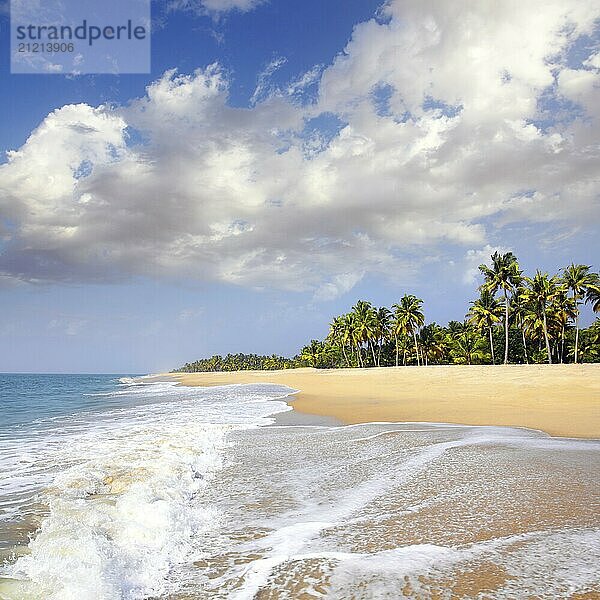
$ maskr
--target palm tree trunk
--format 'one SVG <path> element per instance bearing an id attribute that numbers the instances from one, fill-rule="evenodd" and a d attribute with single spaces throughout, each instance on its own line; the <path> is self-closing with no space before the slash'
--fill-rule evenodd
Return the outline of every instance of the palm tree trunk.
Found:
<path id="1" fill-rule="evenodd" d="M 579 332 L 578 321 L 579 313 L 577 301 L 574 294 L 575 303 L 576 315 L 575 323 L 576 325 L 576 331 L 575 348 L 574 361 L 577 365 L 578 359 L 578 342 Z"/>
<path id="2" fill-rule="evenodd" d="M 372 344 L 370 340 L 367 343 L 371 350 L 373 361 L 373 366 L 377 366 L 377 362 L 375 353 L 374 349 L 374 345 Z"/>
<path id="3" fill-rule="evenodd" d="M 552 364 L 551 350 L 550 347 L 547 329 L 547 325 L 546 312 L 544 308 L 543 313 L 543 325 L 546 347 L 546 349 L 548 357 L 548 364 Z"/>
<path id="4" fill-rule="evenodd" d="M 508 358 L 509 336 L 509 302 L 505 287 L 503 291 L 504 292 L 505 306 L 505 347 L 504 364 L 508 364 Z"/>
<path id="5" fill-rule="evenodd" d="M 529 364 L 528 361 L 527 347 L 525 333 L 522 318 L 520 324 L 521 325 L 522 343 L 523 343 L 524 355 L 526 364 Z"/>
<path id="6" fill-rule="evenodd" d="M 395 366 L 398 367 L 399 365 L 399 355 L 398 338 L 397 334 L 394 335 L 395 339 Z"/>
<path id="7" fill-rule="evenodd" d="M 417 339 L 415 330 L 413 330 L 414 345 L 415 347 L 417 362 L 417 366 L 420 366 L 420 359 L 419 355 Z"/>
<path id="8" fill-rule="evenodd" d="M 564 353 L 565 333 L 565 327 L 563 323 L 561 331 L 561 339 L 560 360 L 561 365 L 564 361 Z"/>
<path id="9" fill-rule="evenodd" d="M 403 351 L 403 366 L 406 366 L 406 353 L 407 355 L 406 345 Z"/>
<path id="10" fill-rule="evenodd" d="M 346 366 L 349 367 L 350 365 L 347 355 L 345 347 L 345 346 L 342 342 L 342 350 L 345 362 L 346 362 Z"/>
<path id="11" fill-rule="evenodd" d="M 493 342 L 492 327 L 488 327 L 489 334 L 489 338 L 491 353 L 492 361 L 493 365 L 495 365 L 495 361 L 494 350 Z"/>

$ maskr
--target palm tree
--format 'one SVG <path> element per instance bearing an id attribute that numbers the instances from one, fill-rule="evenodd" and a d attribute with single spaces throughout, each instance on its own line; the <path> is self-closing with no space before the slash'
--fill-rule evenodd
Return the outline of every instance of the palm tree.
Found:
<path id="1" fill-rule="evenodd" d="M 377 366 L 380 366 L 382 349 L 384 343 L 388 338 L 390 334 L 391 318 L 391 313 L 389 309 L 385 307 L 381 307 L 376 310 L 376 341 L 378 349 L 377 360 Z"/>
<path id="2" fill-rule="evenodd" d="M 526 289 L 522 286 L 518 286 L 513 295 L 511 307 L 513 315 L 521 332 L 522 341 L 525 363 L 529 364 L 526 336 L 526 330 L 527 326 L 526 321 L 526 316 L 528 312 L 527 297 Z"/>
<path id="3" fill-rule="evenodd" d="M 395 304 L 392 306 L 397 321 L 402 322 L 405 330 L 408 334 L 413 336 L 415 350 L 418 367 L 421 364 L 418 347 L 417 336 L 417 331 L 424 324 L 425 318 L 421 308 L 424 301 L 413 295 L 404 295 L 400 300 L 400 304 Z"/>
<path id="4" fill-rule="evenodd" d="M 394 336 L 395 352 L 395 366 L 398 367 L 399 365 L 399 341 L 401 337 L 406 335 L 405 321 L 401 315 L 399 315 L 396 309 L 397 305 L 392 306 L 394 309 L 393 316 L 390 327 L 390 333 Z"/>
<path id="5" fill-rule="evenodd" d="M 366 343 L 367 348 L 371 350 L 374 366 L 376 363 L 376 358 L 372 342 L 375 338 L 377 329 L 377 317 L 376 312 L 370 302 L 360 300 L 352 309 L 355 323 L 355 335 L 358 342 L 359 352 L 361 343 Z"/>
<path id="6" fill-rule="evenodd" d="M 503 307 L 502 302 L 495 298 L 493 294 L 487 289 L 482 289 L 480 298 L 470 303 L 472 304 L 468 314 L 470 322 L 481 332 L 488 331 L 492 363 L 495 364 L 495 360 L 492 329 L 500 321 Z"/>
<path id="7" fill-rule="evenodd" d="M 323 343 L 317 340 L 312 339 L 310 344 L 302 348 L 300 356 L 301 360 L 307 362 L 311 367 L 315 368 L 319 366 L 321 359 L 323 351 Z"/>
<path id="8" fill-rule="evenodd" d="M 495 296 L 497 291 L 502 290 L 504 299 L 505 317 L 504 327 L 505 329 L 505 345 L 504 364 L 508 364 L 509 332 L 509 313 L 510 303 L 508 293 L 514 294 L 516 287 L 521 280 L 521 272 L 515 255 L 511 252 L 503 254 L 496 252 L 491 256 L 492 262 L 491 268 L 484 264 L 480 265 L 479 269 L 485 278 L 485 283 L 481 286 L 481 290 L 486 289 Z"/>
<path id="9" fill-rule="evenodd" d="M 354 359 L 354 350 L 357 346 L 356 331 L 354 315 L 352 313 L 348 313 L 343 316 L 342 343 L 345 345 L 349 345 L 351 352 L 351 358 Z M 356 360 L 357 366 L 360 366 L 360 353 Z"/>
<path id="10" fill-rule="evenodd" d="M 549 321 L 555 326 L 557 335 L 556 348 L 556 354 L 562 364 L 564 361 L 564 355 L 566 331 L 570 321 L 577 319 L 576 305 L 575 298 L 568 298 L 568 288 L 562 287 L 555 296 L 549 310 Z M 575 348 L 577 348 L 578 342 L 578 337 L 576 334 L 576 339 Z M 559 348 L 559 341 L 560 343 L 560 351 Z"/>
<path id="11" fill-rule="evenodd" d="M 579 324 L 579 308 L 580 300 L 585 297 L 589 290 L 597 287 L 596 274 L 590 272 L 591 266 L 572 263 L 563 270 L 563 275 L 562 280 L 567 287 L 572 293 L 572 297 L 575 304 L 575 325 L 576 331 L 574 353 L 574 363 L 578 362 Z"/>
<path id="12" fill-rule="evenodd" d="M 346 351 L 347 338 L 346 335 L 346 324 L 343 316 L 339 316 L 334 318 L 330 326 L 328 337 L 334 345 L 341 347 L 345 362 L 347 367 L 351 366 Z"/>
<path id="13" fill-rule="evenodd" d="M 446 350 L 443 330 L 434 323 L 432 323 L 422 327 L 419 335 L 419 339 L 421 350 L 421 354 L 426 366 L 429 364 L 429 360 L 437 361 L 443 358 Z"/>
<path id="14" fill-rule="evenodd" d="M 466 321 L 459 327 L 453 327 L 450 331 L 449 335 L 450 355 L 454 363 L 470 365 L 474 363 L 480 363 L 490 358 L 485 351 L 485 339 L 477 332 L 472 329 Z"/>
<path id="15" fill-rule="evenodd" d="M 524 278 L 529 286 L 526 292 L 534 313 L 537 317 L 541 319 L 542 328 L 545 341 L 548 363 L 552 365 L 552 359 L 548 331 L 548 320 L 547 313 L 553 299 L 559 292 L 558 280 L 556 276 L 549 277 L 547 273 L 543 273 L 538 270 L 533 278 Z"/>

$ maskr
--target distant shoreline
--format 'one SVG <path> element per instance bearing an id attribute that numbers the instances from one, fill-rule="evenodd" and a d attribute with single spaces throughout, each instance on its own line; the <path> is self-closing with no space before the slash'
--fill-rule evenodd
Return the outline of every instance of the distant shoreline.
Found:
<path id="1" fill-rule="evenodd" d="M 393 367 L 362 369 L 319 369 L 306 368 L 275 371 L 244 371 L 164 374 L 188 386 L 209 386 L 246 383 L 271 383 L 289 386 L 300 391 L 288 400 L 294 410 L 301 413 L 333 418 L 347 424 L 382 421 L 446 423 L 519 427 L 541 430 L 552 436 L 600 439 L 600 364 L 559 364 L 555 365 L 514 365 L 478 366 L 450 365 L 423 367 Z"/>

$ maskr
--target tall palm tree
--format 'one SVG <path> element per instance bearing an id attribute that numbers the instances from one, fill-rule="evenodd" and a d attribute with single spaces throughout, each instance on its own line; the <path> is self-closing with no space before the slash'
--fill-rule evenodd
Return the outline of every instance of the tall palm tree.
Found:
<path id="1" fill-rule="evenodd" d="M 394 310 L 396 320 L 404 323 L 405 330 L 408 334 L 413 336 L 415 350 L 418 367 L 421 363 L 419 353 L 417 338 L 417 330 L 424 325 L 425 317 L 422 308 L 423 300 L 420 299 L 413 295 L 405 295 L 400 299 L 400 303 L 392 306 Z"/>
<path id="2" fill-rule="evenodd" d="M 482 333 L 487 332 L 489 336 L 489 342 L 492 360 L 492 364 L 495 364 L 495 360 L 492 330 L 495 325 L 502 320 L 502 313 L 503 307 L 502 302 L 495 298 L 493 294 L 487 289 L 482 289 L 480 298 L 472 302 L 468 315 L 469 321 Z"/>
<path id="3" fill-rule="evenodd" d="M 373 361 L 373 365 L 377 364 L 373 345 L 372 343 L 375 338 L 377 329 L 377 317 L 376 312 L 370 302 L 360 300 L 356 304 L 352 309 L 354 315 L 355 325 L 355 334 L 358 341 L 360 351 L 360 344 L 365 343 L 368 350 L 371 350 Z"/>
<path id="4" fill-rule="evenodd" d="M 399 366 L 399 359 L 400 341 L 404 339 L 408 335 L 408 331 L 406 323 L 405 314 L 398 311 L 398 305 L 393 305 L 394 310 L 390 328 L 391 335 L 394 335 L 395 351 L 395 367 Z M 406 345 L 404 345 L 404 351 L 403 364 L 405 364 L 406 349 Z"/>
<path id="5" fill-rule="evenodd" d="M 547 273 L 543 273 L 538 270 L 533 278 L 524 278 L 529 286 L 526 293 L 533 309 L 536 315 L 541 318 L 543 333 L 545 341 L 548 363 L 552 365 L 552 358 L 548 332 L 548 310 L 554 298 L 560 291 L 558 280 L 556 276 L 549 277 Z"/>
<path id="6" fill-rule="evenodd" d="M 568 289 L 562 285 L 560 290 L 554 297 L 549 310 L 550 321 L 556 329 L 556 354 L 560 362 L 564 362 L 565 339 L 566 331 L 570 321 L 576 321 L 577 317 L 576 306 L 576 302 L 574 298 L 568 297 Z M 576 340 L 575 349 L 578 345 L 577 335 Z"/>
<path id="7" fill-rule="evenodd" d="M 341 347 L 345 362 L 349 368 L 350 364 L 346 351 L 347 339 L 345 329 L 345 321 L 343 316 L 339 316 L 334 318 L 330 326 L 330 330 L 328 336 L 329 340 L 335 345 Z"/>
<path id="8" fill-rule="evenodd" d="M 526 364 L 529 364 L 528 352 L 526 336 L 526 331 L 527 327 L 526 320 L 526 316 L 528 312 L 528 305 L 527 307 L 528 297 L 525 288 L 521 285 L 519 285 L 513 294 L 511 306 L 512 313 L 517 324 L 521 332 L 522 343 L 525 361 Z"/>
<path id="9" fill-rule="evenodd" d="M 504 364 L 508 364 L 509 334 L 509 314 L 510 304 L 509 293 L 512 295 L 521 280 L 521 272 L 515 255 L 511 252 L 503 254 L 496 252 L 491 256 L 492 262 L 491 268 L 484 264 L 480 265 L 479 269 L 484 276 L 485 281 L 480 289 L 486 289 L 494 295 L 501 289 L 504 297 L 505 319 L 504 325 L 505 331 L 505 343 Z"/>
<path id="10" fill-rule="evenodd" d="M 436 361 L 441 360 L 444 356 L 446 349 L 444 331 L 434 323 L 432 323 L 422 327 L 419 336 L 419 343 L 421 350 L 421 355 L 426 367 L 429 363 L 429 360 Z"/>
<path id="11" fill-rule="evenodd" d="M 578 363 L 579 327 L 579 308 L 580 302 L 586 295 L 589 289 L 597 288 L 597 275 L 590 272 L 591 266 L 573 263 L 563 270 L 562 280 L 568 289 L 572 293 L 572 297 L 575 304 L 575 326 L 576 330 L 574 354 L 574 362 Z"/>
<path id="12" fill-rule="evenodd" d="M 382 349 L 384 342 L 389 338 L 391 323 L 391 313 L 389 309 L 385 307 L 381 307 L 376 310 L 376 341 L 378 350 L 377 357 L 377 366 L 380 366 Z"/>
<path id="13" fill-rule="evenodd" d="M 342 343 L 349 346 L 351 353 L 351 358 L 354 359 L 354 349 L 356 349 L 358 343 L 357 340 L 355 322 L 354 316 L 351 312 L 343 315 Z M 361 363 L 360 352 L 355 360 L 358 367 Z"/>

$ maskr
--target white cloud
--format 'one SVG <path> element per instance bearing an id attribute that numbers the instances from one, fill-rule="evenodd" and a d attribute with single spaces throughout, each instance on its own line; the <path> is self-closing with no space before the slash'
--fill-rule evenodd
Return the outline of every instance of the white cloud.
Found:
<path id="1" fill-rule="evenodd" d="M 276 56 L 271 60 L 259 74 L 257 78 L 257 84 L 250 101 L 252 106 L 256 105 L 257 102 L 266 100 L 270 96 L 274 95 L 276 87 L 275 89 L 271 82 L 272 75 L 284 65 L 287 61 L 286 57 Z"/>
<path id="2" fill-rule="evenodd" d="M 219 14 L 234 10 L 242 12 L 248 12 L 254 9 L 267 0 L 168 0 L 168 8 L 171 10 L 182 10 L 191 11 L 200 14 Z"/>
<path id="3" fill-rule="evenodd" d="M 479 270 L 479 265 L 484 264 L 491 266 L 491 255 L 496 252 L 503 254 L 512 250 L 502 246 L 492 246 L 488 244 L 481 249 L 471 249 L 466 252 L 463 263 L 465 268 L 462 280 L 464 284 L 471 286 L 481 278 L 481 274 Z"/>
<path id="4" fill-rule="evenodd" d="M 596 4 L 574 1 L 427 3 L 405 0 L 388 4 L 389 22 L 371 21 L 358 25 L 348 46 L 329 68 L 314 70 L 287 87 L 288 91 L 309 85 L 321 76 L 316 104 L 301 107 L 281 94 L 266 94 L 250 109 L 230 108 L 227 103 L 227 80 L 216 64 L 187 76 L 170 71 L 147 88 L 147 94 L 125 107 L 73 105 L 52 112 L 0 169 L 0 209 L 13 226 L 3 229 L 5 249 L 0 259 L 0 276 L 26 281 L 107 280 L 138 275 L 190 277 L 260 288 L 271 287 L 312 292 L 317 300 L 326 300 L 348 291 L 367 273 L 399 279 L 419 266 L 414 256 L 438 254 L 451 247 L 491 249 L 488 229 L 510 223 L 571 228 L 598 223 L 598 75 L 593 56 L 579 68 L 566 67 L 565 52 L 581 33 L 589 33 L 599 12 Z M 557 107 L 561 98 L 580 105 L 583 117 L 542 124 L 540 102 L 550 92 Z M 306 120 L 325 112 L 334 113 L 343 124 L 336 136 L 320 136 L 313 146 L 303 132 Z M 382 83 L 390 85 L 389 112 L 380 113 L 373 100 L 373 89 Z M 465 280 L 471 280 L 474 267 L 467 264 Z M 467 260 L 481 260 L 475 249 Z"/>

